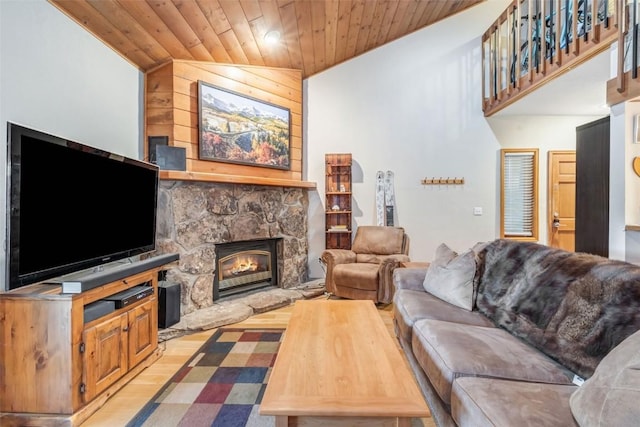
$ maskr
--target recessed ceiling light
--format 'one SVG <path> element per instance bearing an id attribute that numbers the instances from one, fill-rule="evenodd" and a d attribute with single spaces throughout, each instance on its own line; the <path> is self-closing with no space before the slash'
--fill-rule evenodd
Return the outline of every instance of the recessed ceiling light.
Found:
<path id="1" fill-rule="evenodd" d="M 264 39 L 267 43 L 271 44 L 275 44 L 279 42 L 281 35 L 279 31 L 273 30 L 269 31 L 265 34 Z"/>

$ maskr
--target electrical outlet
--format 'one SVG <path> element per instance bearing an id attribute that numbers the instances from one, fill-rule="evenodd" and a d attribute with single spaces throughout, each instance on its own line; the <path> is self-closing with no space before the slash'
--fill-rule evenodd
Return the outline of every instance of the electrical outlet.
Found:
<path id="1" fill-rule="evenodd" d="M 473 215 L 478 216 L 484 215 L 483 214 L 483 208 L 481 207 L 474 207 L 473 210 Z"/>

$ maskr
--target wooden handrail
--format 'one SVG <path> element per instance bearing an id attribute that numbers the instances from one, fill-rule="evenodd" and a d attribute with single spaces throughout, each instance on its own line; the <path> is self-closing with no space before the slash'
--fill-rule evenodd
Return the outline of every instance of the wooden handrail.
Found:
<path id="1" fill-rule="evenodd" d="M 620 23 L 624 14 L 617 12 L 624 9 L 624 0 L 529 0 L 527 9 L 523 5 L 524 0 L 514 0 L 485 33 L 482 38 L 483 60 L 483 109 L 485 116 L 491 116 L 556 77 L 584 62 L 606 49 L 619 38 Z M 609 18 L 615 18 L 616 25 L 609 25 Z M 503 24 L 508 27 L 505 35 L 503 29 Z"/>

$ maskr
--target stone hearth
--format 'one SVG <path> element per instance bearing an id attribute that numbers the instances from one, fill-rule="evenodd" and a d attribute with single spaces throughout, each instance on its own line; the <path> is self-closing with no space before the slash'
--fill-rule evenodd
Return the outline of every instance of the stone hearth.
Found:
<path id="1" fill-rule="evenodd" d="M 276 289 L 262 290 L 245 296 L 224 298 L 209 307 L 194 311 L 182 317 L 180 322 L 168 328 L 159 330 L 159 341 L 163 341 L 190 333 L 224 326 L 243 321 L 255 314 L 263 313 L 289 305 L 298 300 L 315 298 L 325 293 L 324 279 L 317 279 L 293 288 L 285 289 Z"/>
<path id="2" fill-rule="evenodd" d="M 166 272 L 166 280 L 180 284 L 181 290 L 181 312 L 183 316 L 198 310 L 213 306 L 213 276 L 216 263 L 215 244 L 263 238 L 282 238 L 278 269 L 279 287 L 283 289 L 294 288 L 308 280 L 307 261 L 308 246 L 307 233 L 308 194 L 306 189 L 204 182 L 162 180 L 160 184 L 158 200 L 157 235 L 157 253 L 179 253 L 180 261 Z"/>

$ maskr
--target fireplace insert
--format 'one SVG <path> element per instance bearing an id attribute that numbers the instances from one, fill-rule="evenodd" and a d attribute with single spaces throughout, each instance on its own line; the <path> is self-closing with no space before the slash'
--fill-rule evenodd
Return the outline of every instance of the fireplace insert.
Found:
<path id="1" fill-rule="evenodd" d="M 278 285 L 277 262 L 277 239 L 262 239 L 258 240 L 236 241 L 227 243 L 215 244 L 216 260 L 213 289 L 213 297 L 214 301 L 220 298 Z"/>

